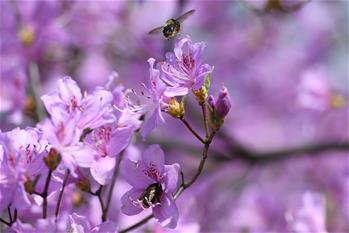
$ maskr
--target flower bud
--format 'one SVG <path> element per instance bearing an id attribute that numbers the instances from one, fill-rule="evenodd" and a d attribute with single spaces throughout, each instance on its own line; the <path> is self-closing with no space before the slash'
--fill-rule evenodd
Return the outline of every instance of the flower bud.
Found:
<path id="1" fill-rule="evenodd" d="M 74 191 L 72 194 L 72 202 L 73 206 L 77 208 L 81 206 L 83 204 L 84 200 L 83 194 L 79 191 Z"/>
<path id="2" fill-rule="evenodd" d="M 24 188 L 27 193 L 32 194 L 34 193 L 35 189 L 35 185 L 33 181 L 28 177 L 27 177 L 26 181 L 24 183 Z"/>
<path id="3" fill-rule="evenodd" d="M 231 101 L 230 96 L 227 89 L 223 86 L 220 92 L 217 100 L 215 104 L 215 111 L 218 118 L 224 119 L 230 110 L 231 106 Z"/>
<path id="4" fill-rule="evenodd" d="M 215 100 L 213 96 L 211 95 L 210 95 L 207 100 L 209 106 L 211 111 L 214 111 L 215 109 Z"/>
<path id="5" fill-rule="evenodd" d="M 61 161 L 61 157 L 59 153 L 56 149 L 52 148 L 51 148 L 47 156 L 45 157 L 44 158 L 44 162 L 47 167 L 51 170 L 55 170 Z"/>
<path id="6" fill-rule="evenodd" d="M 91 191 L 90 187 L 91 188 L 89 180 L 86 178 L 82 178 L 84 179 L 80 179 L 76 182 L 76 186 L 81 190 L 85 192 L 89 192 Z"/>
<path id="7" fill-rule="evenodd" d="M 202 86 L 199 90 L 195 91 L 193 91 L 194 94 L 199 104 L 202 105 L 205 101 L 208 95 L 208 91 L 206 87 L 204 86 Z"/>
<path id="8" fill-rule="evenodd" d="M 179 103 L 176 99 L 177 98 L 171 98 L 169 102 L 169 108 L 168 113 L 172 116 L 176 118 L 181 118 L 183 117 L 185 113 L 184 104 L 183 102 Z"/>
<path id="9" fill-rule="evenodd" d="M 32 45 L 35 39 L 35 33 L 34 29 L 30 26 L 22 26 L 19 31 L 18 34 L 19 38 L 24 45 L 28 47 Z"/>

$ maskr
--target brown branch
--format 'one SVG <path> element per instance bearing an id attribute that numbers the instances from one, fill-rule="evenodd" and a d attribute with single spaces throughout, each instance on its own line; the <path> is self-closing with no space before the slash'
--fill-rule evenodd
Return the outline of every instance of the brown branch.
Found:
<path id="1" fill-rule="evenodd" d="M 205 131 L 206 135 L 206 139 L 208 138 L 209 134 L 209 129 L 208 122 L 207 113 L 206 102 L 205 102 L 201 105 L 202 109 L 202 112 L 204 124 Z"/>
<path id="2" fill-rule="evenodd" d="M 179 119 L 184 123 L 184 124 L 197 139 L 204 144 L 205 142 L 202 138 L 193 128 L 187 121 L 186 119 L 182 117 L 182 118 Z"/>
<path id="3" fill-rule="evenodd" d="M 60 192 L 56 207 L 55 212 L 56 219 L 58 217 L 60 206 L 62 199 L 65 187 L 69 176 L 70 172 L 68 169 L 67 171 L 64 178 L 61 191 Z"/>
<path id="4" fill-rule="evenodd" d="M 52 174 L 52 170 L 50 168 L 45 182 L 44 190 L 40 195 L 43 199 L 43 218 L 45 219 L 47 216 L 47 204 L 48 206 L 47 199 L 49 186 Z"/>
<path id="5" fill-rule="evenodd" d="M 113 193 L 114 188 L 119 171 L 119 169 L 121 162 L 123 158 L 124 151 L 122 151 L 119 156 L 116 156 L 116 164 L 115 166 L 113 175 L 111 183 L 109 190 L 105 207 L 103 210 L 102 216 L 102 220 L 103 222 L 107 220 L 107 217 L 110 204 L 112 195 Z"/>
<path id="6" fill-rule="evenodd" d="M 266 152 L 261 152 L 255 151 L 245 147 L 241 144 L 233 143 L 231 139 L 224 138 L 224 133 L 223 138 L 230 141 L 229 145 L 230 145 L 229 151 L 232 151 L 232 156 L 227 156 L 226 158 L 227 160 L 236 159 L 241 159 L 250 162 L 264 163 L 275 162 L 291 158 L 292 157 L 297 157 L 304 156 L 308 155 L 313 156 L 321 154 L 325 152 L 334 150 L 339 151 L 349 151 L 349 142 L 337 142 L 317 143 L 288 148 L 274 151 Z"/>
<path id="7" fill-rule="evenodd" d="M 140 226 L 141 226 L 147 222 L 151 219 L 153 218 L 153 214 L 151 214 L 135 224 L 130 226 L 130 227 L 124 229 L 118 232 L 121 233 L 125 233 L 137 228 Z"/>

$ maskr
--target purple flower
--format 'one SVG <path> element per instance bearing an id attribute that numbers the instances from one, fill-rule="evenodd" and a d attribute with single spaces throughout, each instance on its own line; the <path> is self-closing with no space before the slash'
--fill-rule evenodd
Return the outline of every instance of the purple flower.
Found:
<path id="1" fill-rule="evenodd" d="M 164 153 L 159 145 L 150 145 L 144 152 L 141 159 L 136 163 L 126 159 L 121 166 L 121 172 L 126 180 L 133 188 L 124 194 L 121 199 L 122 205 L 121 209 L 124 214 L 129 215 L 135 215 L 148 208 L 152 208 L 154 217 L 164 226 L 171 228 L 175 228 L 179 217 L 178 209 L 172 195 L 176 190 L 178 183 L 178 174 L 180 168 L 178 164 L 166 165 L 164 163 Z"/>
<path id="2" fill-rule="evenodd" d="M 107 91 L 102 88 L 98 88 L 91 94 L 83 97 L 80 89 L 76 82 L 69 77 L 64 77 L 63 79 L 59 79 L 57 83 L 58 87 L 58 91 L 52 94 L 42 96 L 41 98 L 44 103 L 47 110 L 51 116 L 51 118 L 55 123 L 64 121 L 68 118 L 77 118 L 77 125 L 80 129 L 91 128 L 95 128 L 108 123 L 112 123 L 115 119 L 113 115 L 112 106 L 113 94 Z"/>
<path id="3" fill-rule="evenodd" d="M 68 225 L 66 230 L 68 231 L 66 232 L 79 233 L 95 233 L 102 232 L 100 233 L 107 232 L 117 232 L 117 228 L 114 223 L 110 222 L 104 222 L 94 227 L 92 227 L 90 223 L 86 217 L 74 213 L 70 215 L 69 216 Z"/>
<path id="4" fill-rule="evenodd" d="M 93 177 L 97 182 L 103 185 L 108 184 L 112 176 L 113 169 L 115 165 L 115 157 L 123 150 L 127 147 L 130 142 L 132 137 L 135 130 L 133 126 L 124 127 L 120 127 L 115 124 L 108 124 L 100 127 L 96 129 L 86 137 L 85 142 L 88 145 L 97 152 L 95 158 L 96 162 L 90 170 Z"/>
<path id="5" fill-rule="evenodd" d="M 17 128 L 6 133 L 0 133 L 0 202 L 0 210 L 2 210 L 9 205 L 18 209 L 22 209 L 29 206 L 30 202 L 24 188 L 24 183 L 29 179 L 34 180 L 35 177 L 40 174 L 45 167 L 43 160 L 43 155 L 45 144 L 41 139 L 41 136 L 36 129 L 31 128 L 23 129 Z"/>
<path id="6" fill-rule="evenodd" d="M 70 170 L 71 174 L 76 177 L 75 169 L 78 167 L 77 166 L 89 168 L 94 166 L 96 152 L 92 148 L 81 142 L 79 140 L 83 130 L 77 127 L 77 118 L 69 118 L 64 121 L 55 122 L 48 119 L 42 123 L 38 127 L 43 130 L 43 135 L 48 141 L 49 145 L 55 149 L 60 153 L 64 167 Z"/>
<path id="7" fill-rule="evenodd" d="M 207 64 L 202 64 L 202 55 L 204 50 L 207 45 L 203 42 L 197 43 L 193 43 L 190 38 L 191 37 L 187 36 L 177 41 L 174 49 L 174 53 L 170 52 L 166 54 L 166 62 L 163 63 L 161 68 L 164 74 L 162 78 L 165 83 L 169 85 L 165 93 L 165 95 L 169 97 L 180 96 L 186 95 L 190 90 L 196 91 L 200 89 L 203 85 L 205 80 L 205 76 L 209 74 L 213 71 L 213 67 Z"/>
<path id="8" fill-rule="evenodd" d="M 287 221 L 289 225 L 293 232 L 301 233 L 302 232 L 327 232 L 326 227 L 326 220 L 325 201 L 324 196 L 318 193 L 309 192 L 305 192 L 302 197 L 302 205 L 296 210 L 291 211 L 291 210 L 287 211 L 285 215 Z"/>
<path id="9" fill-rule="evenodd" d="M 160 71 L 154 68 L 155 58 L 149 58 L 148 62 L 150 66 L 150 77 L 149 82 L 147 86 L 144 85 L 144 91 L 142 91 L 140 95 L 137 96 L 137 104 L 132 104 L 131 108 L 140 115 L 144 115 L 144 122 L 140 131 L 143 138 L 144 138 L 155 128 L 159 126 L 165 122 L 165 121 L 161 113 L 162 109 L 167 108 L 169 100 L 164 94 L 167 87 L 160 79 Z"/>

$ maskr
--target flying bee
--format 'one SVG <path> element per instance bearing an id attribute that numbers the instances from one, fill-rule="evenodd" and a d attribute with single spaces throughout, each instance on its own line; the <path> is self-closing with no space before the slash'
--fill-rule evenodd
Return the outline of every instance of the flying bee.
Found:
<path id="1" fill-rule="evenodd" d="M 160 200 L 163 193 L 163 191 L 162 187 L 160 183 L 153 183 L 146 189 L 138 199 L 138 201 L 142 206 L 145 209 L 155 205 L 159 205 L 161 201 Z"/>
<path id="2" fill-rule="evenodd" d="M 165 24 L 162 26 L 153 29 L 147 34 L 154 35 L 152 34 L 157 34 L 162 32 L 163 36 L 168 40 L 176 36 L 180 31 L 181 27 L 181 23 L 189 17 L 194 14 L 195 10 L 193 9 L 191 10 L 190 10 L 179 17 L 175 19 L 171 19 L 167 20 Z"/>

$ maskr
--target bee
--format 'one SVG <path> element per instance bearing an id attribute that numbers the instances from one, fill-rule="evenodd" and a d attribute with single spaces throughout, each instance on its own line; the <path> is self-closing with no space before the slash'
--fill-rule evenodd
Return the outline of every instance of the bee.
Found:
<path id="1" fill-rule="evenodd" d="M 153 183 L 146 189 L 138 199 L 138 201 L 142 206 L 145 209 L 155 205 L 159 205 L 161 201 L 160 200 L 163 193 L 163 191 L 162 187 L 160 183 Z"/>
<path id="2" fill-rule="evenodd" d="M 152 35 L 157 34 L 162 32 L 163 36 L 168 40 L 176 36 L 180 31 L 181 27 L 181 23 L 196 12 L 195 11 L 193 8 L 192 10 L 190 10 L 179 17 L 175 19 L 171 19 L 167 20 L 165 24 L 163 26 L 157 27 L 148 32 L 149 35 Z"/>

